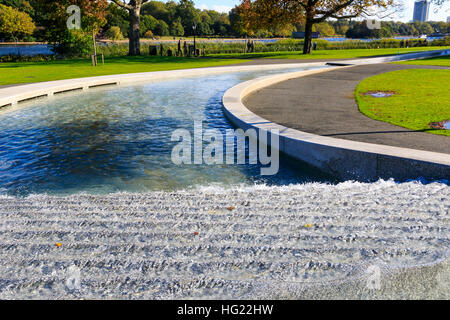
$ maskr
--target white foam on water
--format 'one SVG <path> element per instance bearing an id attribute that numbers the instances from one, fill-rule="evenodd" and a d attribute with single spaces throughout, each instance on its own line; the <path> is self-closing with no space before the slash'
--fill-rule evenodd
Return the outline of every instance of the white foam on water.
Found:
<path id="1" fill-rule="evenodd" d="M 337 184 L 309 183 L 288 186 L 242 185 L 227 187 L 212 185 L 171 192 L 119 193 L 104 195 L 77 194 L 63 197 L 47 195 L 33 195 L 23 198 L 0 195 L 0 298 L 119 298 L 142 299 L 197 298 L 398 298 L 449 298 L 444 283 L 448 275 L 450 188 L 445 182 L 424 183 L 420 180 L 401 183 L 381 180 L 373 183 L 345 182 Z M 377 290 L 367 288 L 368 271 L 375 268 L 381 271 L 381 288 Z M 77 270 L 76 282 L 66 277 L 72 269 Z M 77 291 L 65 284 L 77 282 Z"/>

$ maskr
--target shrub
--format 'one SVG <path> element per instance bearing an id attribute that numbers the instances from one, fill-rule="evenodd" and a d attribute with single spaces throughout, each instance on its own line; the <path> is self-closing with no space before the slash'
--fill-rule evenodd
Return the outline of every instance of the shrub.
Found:
<path id="1" fill-rule="evenodd" d="M 184 28 L 180 21 L 175 21 L 172 23 L 171 30 L 171 34 L 172 36 L 176 36 L 180 37 L 184 36 L 185 32 Z"/>
<path id="2" fill-rule="evenodd" d="M 105 34 L 107 38 L 114 41 L 123 40 L 124 38 L 124 37 L 119 27 L 117 26 L 112 26 Z"/>
<path id="3" fill-rule="evenodd" d="M 19 35 L 31 35 L 36 27 L 31 18 L 28 14 L 12 7 L 0 4 L 0 33 L 12 36 L 17 42 Z"/>
<path id="4" fill-rule="evenodd" d="M 152 31 L 150 30 L 149 30 L 145 33 L 144 38 L 152 39 L 154 36 Z"/>
<path id="5" fill-rule="evenodd" d="M 146 32 L 153 30 L 154 30 L 158 22 L 159 21 L 152 16 L 148 15 L 144 15 L 141 17 L 140 28 L 140 32 L 142 36 L 146 34 Z"/>
<path id="6" fill-rule="evenodd" d="M 59 44 L 54 45 L 54 52 L 69 57 L 73 57 L 88 56 L 93 50 L 92 36 L 85 33 L 85 32 L 78 30 L 68 30 Z"/>
<path id="7" fill-rule="evenodd" d="M 160 36 L 168 36 L 170 35 L 169 28 L 167 24 L 167 23 L 162 20 L 158 20 L 158 21 L 155 27 L 154 32 L 156 34 Z"/>
<path id="8" fill-rule="evenodd" d="M 4 56 L 0 56 L 0 62 L 42 62 L 53 61 L 57 59 L 54 55 L 36 55 L 32 56 L 24 55 L 6 55 Z"/>

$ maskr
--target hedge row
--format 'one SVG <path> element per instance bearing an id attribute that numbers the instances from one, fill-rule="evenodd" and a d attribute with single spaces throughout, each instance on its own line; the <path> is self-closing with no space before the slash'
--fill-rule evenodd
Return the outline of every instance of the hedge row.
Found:
<path id="1" fill-rule="evenodd" d="M 450 36 L 446 38 L 430 42 L 420 39 L 399 40 L 395 39 L 386 39 L 371 41 L 350 40 L 333 42 L 319 39 L 313 41 L 316 50 L 366 49 L 387 48 L 416 47 L 437 46 L 450 46 Z M 231 54 L 246 53 L 248 50 L 246 41 L 238 42 L 221 42 L 197 42 L 197 48 L 201 50 L 202 55 L 219 54 Z M 254 52 L 297 52 L 303 50 L 303 40 L 286 39 L 273 42 L 268 42 L 254 41 Z M 98 45 L 98 54 L 103 54 L 108 57 L 117 56 L 124 56 L 128 54 L 128 43 L 109 43 Z M 45 61 L 54 60 L 55 56 L 44 56 L 42 55 L 30 57 L 9 55 L 0 57 L 0 62 L 29 61 Z M 178 55 L 178 42 L 157 44 L 157 54 L 165 56 L 172 55 Z M 143 55 L 149 55 L 151 44 L 147 43 L 141 43 L 141 51 Z M 85 57 L 87 52 L 86 50 L 78 57 Z M 194 43 L 190 40 L 187 44 L 191 45 Z M 181 47 L 183 52 L 184 40 Z"/>

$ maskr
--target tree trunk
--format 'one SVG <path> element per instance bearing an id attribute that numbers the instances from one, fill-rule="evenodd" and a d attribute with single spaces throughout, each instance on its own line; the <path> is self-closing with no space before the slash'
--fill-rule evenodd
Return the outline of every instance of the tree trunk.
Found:
<path id="1" fill-rule="evenodd" d="M 312 43 L 312 31 L 313 23 L 311 18 L 307 17 L 305 28 L 305 34 L 304 43 L 303 54 L 309 54 L 311 53 Z"/>
<path id="2" fill-rule="evenodd" d="M 129 43 L 129 55 L 132 56 L 136 56 L 140 55 L 140 7 L 136 7 L 129 11 L 130 13 L 130 20 Z"/>
<path id="3" fill-rule="evenodd" d="M 94 51 L 94 55 L 97 55 L 96 40 L 95 32 L 94 30 L 92 35 L 93 41 L 93 45 Z"/>
<path id="4" fill-rule="evenodd" d="M 94 51 L 94 55 L 95 59 L 94 66 L 97 66 L 97 53 L 96 42 L 95 31 L 93 31 L 92 35 L 93 41 Z"/>

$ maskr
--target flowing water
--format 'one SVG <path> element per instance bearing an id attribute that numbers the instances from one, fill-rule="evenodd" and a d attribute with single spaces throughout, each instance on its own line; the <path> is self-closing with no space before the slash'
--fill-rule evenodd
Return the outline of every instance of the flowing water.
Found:
<path id="1" fill-rule="evenodd" d="M 0 113 L 0 298 L 111 298 L 134 299 L 219 298 L 354 298 L 450 298 L 448 257 L 450 192 L 448 181 L 413 181 L 402 183 L 379 181 L 374 183 L 338 182 L 302 164 L 283 157 L 280 173 L 272 178 L 260 178 L 258 165 L 200 166 L 175 166 L 170 160 L 170 135 L 175 128 L 192 129 L 194 119 L 203 118 L 206 128 L 231 129 L 221 110 L 221 98 L 224 91 L 234 84 L 272 72 L 243 72 L 101 89 L 49 99 Z"/>
<path id="2" fill-rule="evenodd" d="M 272 177 L 261 177 L 259 165 L 191 165 L 177 166 L 171 162 L 171 151 L 178 142 L 171 142 L 172 133 L 177 129 L 186 129 L 193 132 L 194 121 L 203 121 L 205 129 L 214 128 L 224 131 L 233 128 L 223 115 L 221 99 L 225 91 L 236 84 L 259 76 L 283 72 L 279 71 L 247 72 L 187 78 L 174 81 L 167 81 L 128 86 L 98 89 L 82 94 L 74 94 L 44 100 L 0 115 L 0 185 L 8 194 L 23 195 L 35 193 L 68 194 L 80 192 L 105 193 L 122 191 L 139 192 L 146 191 L 182 189 L 195 185 L 202 185 L 214 183 L 228 185 L 247 183 L 284 184 L 331 179 L 305 166 L 296 164 L 283 157 L 279 174 Z M 284 72 L 293 71 L 287 68 Z"/>

